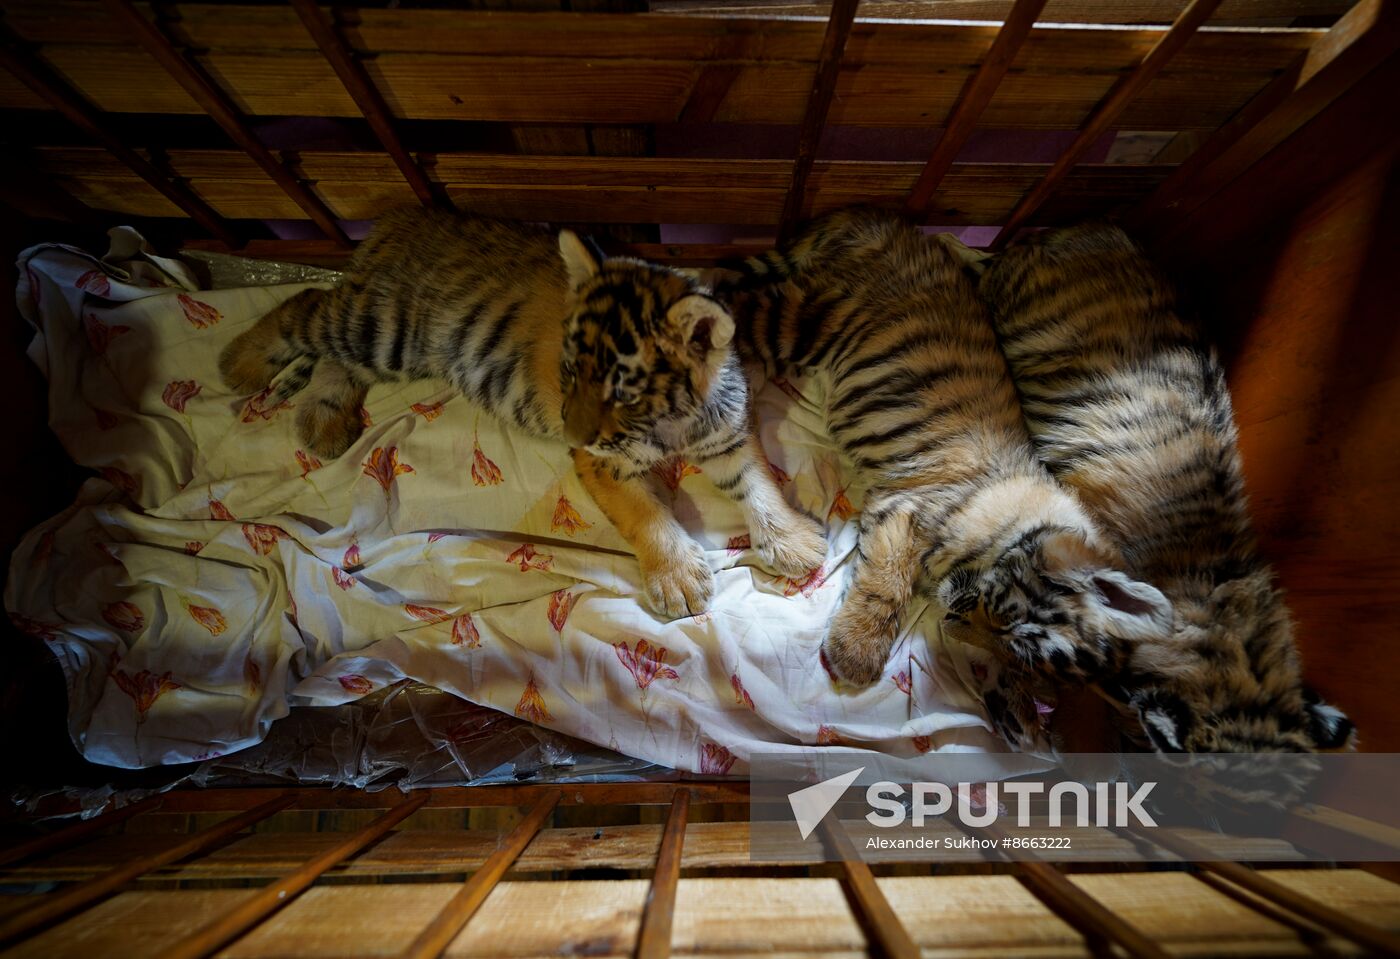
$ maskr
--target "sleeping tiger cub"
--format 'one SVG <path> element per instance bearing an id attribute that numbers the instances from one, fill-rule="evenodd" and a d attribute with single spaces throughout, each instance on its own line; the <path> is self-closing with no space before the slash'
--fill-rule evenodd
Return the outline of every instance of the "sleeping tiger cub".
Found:
<path id="1" fill-rule="evenodd" d="M 780 575 L 799 577 L 824 562 L 826 543 L 820 524 L 793 509 L 781 495 L 751 422 L 747 382 L 731 344 L 735 325 L 729 314 L 694 280 L 671 269 L 630 258 L 598 259 L 572 232 L 550 233 L 514 223 L 413 210 L 385 216 L 355 252 L 342 282 L 331 290 L 305 290 L 290 298 L 229 344 L 219 359 L 226 385 L 241 394 L 263 390 L 290 364 L 294 367 L 276 388 L 283 394 L 306 388 L 298 416 L 298 432 L 309 447 L 327 458 L 341 455 L 363 431 L 360 410 L 372 382 L 440 376 L 497 416 L 531 434 L 568 441 L 578 475 L 604 514 L 636 551 L 650 605 L 672 619 L 703 611 L 712 594 L 713 578 L 704 554 L 645 481 L 652 467 L 672 456 L 685 456 L 740 506 L 760 560 Z"/>
<path id="2" fill-rule="evenodd" d="M 1178 317 L 1171 288 L 1121 230 L 1110 226 L 1087 226 L 1036 236 L 985 262 L 978 293 L 987 301 L 1040 457 L 1061 482 L 1072 489 L 1123 551 L 1130 571 L 1155 583 L 1175 607 L 1175 627 L 1168 635 L 1145 635 L 1133 643 L 1120 669 L 1100 681 L 1100 688 L 1131 712 L 1150 745 L 1163 752 L 1307 751 L 1345 745 L 1353 729 L 1345 716 L 1304 690 L 1290 619 L 1267 566 L 1257 556 L 1247 510 L 1229 393 L 1216 357 L 1201 346 L 1196 330 Z"/>
<path id="3" fill-rule="evenodd" d="M 974 640 L 1010 649 L 1018 660 L 1061 676 L 1096 674 L 1115 659 L 1118 642 L 1157 636 L 1171 624 L 1170 606 L 1154 588 L 1118 572 L 1119 560 L 1075 500 L 1055 483 L 1034 456 L 1004 359 L 970 281 L 949 248 L 889 215 L 872 210 L 847 210 L 820 219 L 789 245 L 718 272 L 717 294 L 729 303 L 740 326 L 741 346 L 773 371 L 823 371 L 828 375 L 827 420 L 832 435 L 855 464 L 873 477 L 861 517 L 855 570 L 825 644 L 829 664 L 847 682 L 864 685 L 880 679 L 898 634 L 901 614 L 917 588 L 932 593 L 955 620 L 976 626 Z"/>

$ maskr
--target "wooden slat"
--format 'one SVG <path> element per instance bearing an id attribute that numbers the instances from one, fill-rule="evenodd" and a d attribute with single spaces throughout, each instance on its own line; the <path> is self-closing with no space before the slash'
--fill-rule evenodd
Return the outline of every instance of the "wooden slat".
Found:
<path id="1" fill-rule="evenodd" d="M 1218 5 L 1221 0 L 1192 0 L 1192 2 L 1133 72 L 1123 79 L 1096 108 L 1080 129 L 1074 141 L 1060 156 L 1042 181 L 1018 203 L 991 245 L 991 249 L 1001 249 L 1051 195 L 1073 167 L 1141 91 L 1167 64 L 1197 31 Z"/>
<path id="2" fill-rule="evenodd" d="M 821 820 L 818 827 L 823 842 L 828 852 L 839 859 L 846 885 L 864 920 L 864 924 L 879 947 L 882 954 L 894 959 L 918 959 L 922 954 L 876 881 L 869 867 L 859 856 L 839 822 L 829 814 Z"/>
<path id="3" fill-rule="evenodd" d="M 1362 0 L 1292 65 L 1214 135 L 1130 215 L 1129 223 L 1137 233 L 1163 233 L 1169 221 L 1181 222 L 1305 124 L 1400 46 L 1400 7 L 1386 0 Z"/>
<path id="4" fill-rule="evenodd" d="M 335 25 L 324 18 L 316 0 L 291 0 L 291 5 L 357 105 L 377 137 L 423 205 L 432 208 L 436 203 L 431 185 L 416 161 L 402 146 L 386 103 L 362 66 L 354 57 Z"/>
<path id="5" fill-rule="evenodd" d="M 458 890 L 402 953 L 403 959 L 433 959 L 440 956 L 485 901 L 501 878 L 524 849 L 529 845 L 559 801 L 559 790 L 549 790 L 542 794 L 519 824 L 505 839 L 500 847 Z"/>
<path id="6" fill-rule="evenodd" d="M 976 127 L 979 119 L 1026 39 L 1047 0 L 1016 0 L 988 53 L 962 93 L 928 161 L 915 184 L 905 205 L 907 214 L 919 219 L 927 217 L 931 201 L 938 187 Z"/>
<path id="7" fill-rule="evenodd" d="M 36 95 L 94 140 L 161 195 L 223 242 L 236 246 L 239 241 L 237 234 L 215 211 L 181 184 L 172 180 L 111 132 L 102 118 L 83 98 L 60 80 L 42 63 L 32 56 L 18 50 L 12 43 L 7 30 L 0 29 L 0 64 Z"/>
<path id="8" fill-rule="evenodd" d="M 253 160 L 331 240 L 349 246 L 350 242 L 323 203 L 285 168 L 258 139 L 228 95 L 180 54 L 162 30 L 139 10 L 131 0 L 102 0 L 105 9 L 185 90 Z"/>
<path id="9" fill-rule="evenodd" d="M 696 101 L 717 122 L 799 124 L 806 108 L 824 28 L 819 21 L 686 19 L 642 14 L 622 17 L 409 9 L 358 11 L 344 33 L 395 117 L 565 124 L 674 122 Z M 942 123 L 997 37 L 996 25 L 858 22 L 852 27 L 828 123 L 927 127 Z M 248 114 L 358 116 L 362 113 L 288 7 L 180 4 L 180 29 L 206 69 Z M 1158 28 L 1069 29 L 1042 25 L 1031 31 L 1015 65 L 982 115 L 988 128 L 1074 129 L 1126 71 L 1142 60 L 1163 32 Z M 1118 118 L 1121 128 L 1141 130 L 1215 129 L 1300 55 L 1321 31 L 1207 31 L 1192 39 L 1171 64 Z M 10 23 L 29 40 L 45 44 L 46 58 L 99 107 L 112 112 L 191 113 L 199 106 L 142 51 L 126 48 L 98 7 L 59 2 L 41 8 L 11 0 Z M 0 106 L 33 106 L 1 87 Z"/>
<path id="10" fill-rule="evenodd" d="M 671 937 L 676 893 L 682 861 L 682 850 L 686 835 L 686 824 L 689 806 L 689 792 L 679 792 L 670 807 L 657 854 L 651 883 L 643 909 L 643 915 L 635 953 L 636 959 L 666 959 L 671 953 Z"/>
<path id="11" fill-rule="evenodd" d="M 1386 956 L 1400 956 L 1400 935 L 1345 913 L 1298 892 L 1241 863 L 1214 859 L 1216 853 L 1167 829 L 1148 830 L 1131 826 L 1133 832 L 1147 840 L 1163 847 L 1192 862 L 1196 867 L 1213 873 L 1318 925 Z"/>
<path id="12" fill-rule="evenodd" d="M 816 67 L 799 132 L 797 149 L 791 172 L 791 178 L 780 218 L 779 237 L 787 236 L 808 213 L 807 182 L 826 124 L 842 59 L 851 30 L 859 0 L 833 0 Z"/>
<path id="13" fill-rule="evenodd" d="M 127 805 L 0 850 L 0 867 L 7 866 L 29 859 L 63 850 L 127 820 L 136 815 L 154 810 L 160 806 L 162 797 L 157 795 Z"/>
<path id="14" fill-rule="evenodd" d="M 1169 24 L 1184 8 L 1189 0 L 1050 0 L 1045 19 L 1058 23 L 1117 24 Z M 1353 0 L 1224 0 L 1214 21 L 1222 25 L 1245 26 L 1285 26 L 1297 19 L 1344 15 Z M 866 18 L 1007 20 L 1011 16 L 1012 0 L 865 0 L 861 15 Z M 654 12 L 697 15 L 749 15 L 784 16 L 819 15 L 825 6 L 818 2 L 805 3 L 792 0 L 651 0 L 650 9 Z"/>
<path id="15" fill-rule="evenodd" d="M 222 915 L 213 923 L 202 928 L 162 952 L 161 959 L 197 959 L 211 954 L 287 905 L 307 889 L 328 870 L 385 835 L 403 820 L 423 806 L 428 797 L 421 794 L 394 806 L 365 827 L 335 843 L 330 849 L 313 858 Z"/>
<path id="16" fill-rule="evenodd" d="M 0 944 L 10 943 L 24 937 L 109 895 L 134 879 L 163 866 L 208 849 L 261 820 L 294 803 L 294 796 L 282 793 L 183 840 L 157 853 L 139 857 L 101 876 L 79 885 L 47 896 L 31 907 L 0 921 Z"/>
<path id="17" fill-rule="evenodd" d="M 778 222 L 791 166 L 782 160 L 736 160 L 440 154 L 424 156 L 434 178 L 464 211 L 522 219 L 586 222 L 748 223 L 771 226 Z M 174 151 L 168 153 L 169 164 L 220 211 L 236 219 L 305 216 L 248 159 L 231 151 Z M 386 154 L 299 153 L 297 171 L 314 181 L 339 217 L 367 220 L 414 199 Z M 1015 202 L 1049 169 L 1043 164 L 955 164 L 937 195 L 929 218 L 943 225 L 999 224 Z M 47 148 L 36 151 L 45 172 L 90 206 L 131 215 L 172 216 L 179 212 L 121 168 L 88 149 Z M 1053 201 L 1039 212 L 1033 223 L 1049 223 L 1109 213 L 1148 194 L 1169 172 L 1170 166 L 1107 164 L 1077 167 Z M 917 162 L 817 161 L 809 181 L 811 204 L 816 212 L 861 202 L 898 209 L 922 168 Z"/>

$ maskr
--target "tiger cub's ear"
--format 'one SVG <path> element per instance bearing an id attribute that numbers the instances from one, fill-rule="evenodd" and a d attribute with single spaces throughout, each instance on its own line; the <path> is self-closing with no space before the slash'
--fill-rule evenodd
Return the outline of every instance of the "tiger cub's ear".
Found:
<path id="1" fill-rule="evenodd" d="M 728 312 L 715 300 L 700 294 L 693 294 L 681 298 L 670 307 L 667 313 L 667 320 L 686 342 L 695 345 L 703 352 L 727 347 L 734 337 L 734 321 Z"/>
<path id="2" fill-rule="evenodd" d="M 591 249 L 573 232 L 567 229 L 561 231 L 558 236 L 559 250 L 567 271 L 570 288 L 575 290 L 599 271 L 601 265 Z"/>

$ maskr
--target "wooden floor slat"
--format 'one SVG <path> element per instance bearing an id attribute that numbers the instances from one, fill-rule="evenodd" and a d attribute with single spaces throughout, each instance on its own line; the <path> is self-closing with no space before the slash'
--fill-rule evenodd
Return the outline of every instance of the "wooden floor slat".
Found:
<path id="1" fill-rule="evenodd" d="M 681 879 L 678 889 L 673 939 L 675 955 L 866 956 L 865 940 L 836 879 Z M 502 882 L 445 954 L 452 957 L 627 956 L 631 951 L 648 885 L 645 880 Z M 879 878 L 878 883 L 925 956 L 1085 956 L 1083 939 L 1010 876 Z M 224 959 L 361 959 L 395 955 L 455 892 L 455 883 L 317 887 L 221 954 Z M 1180 955 L 1304 955 L 1307 951 L 1293 930 L 1260 915 L 1184 873 L 1072 875 L 1073 882 Z M 247 894 L 243 890 L 127 892 L 6 954 L 23 959 L 86 959 L 91 955 L 153 956 L 161 943 L 197 926 L 202 914 L 225 909 Z M 1303 893 L 1392 929 L 1400 927 L 1400 888 L 1358 870 L 1270 870 L 1272 877 Z M 1345 943 L 1328 939 L 1329 946 L 1347 954 Z"/>

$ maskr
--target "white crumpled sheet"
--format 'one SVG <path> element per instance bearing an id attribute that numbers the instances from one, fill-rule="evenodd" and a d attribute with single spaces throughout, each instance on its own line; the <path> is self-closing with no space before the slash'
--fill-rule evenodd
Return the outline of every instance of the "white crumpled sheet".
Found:
<path id="1" fill-rule="evenodd" d="M 515 434 L 437 380 L 375 387 L 369 395 L 364 436 L 340 459 L 321 463 L 298 448 L 293 411 L 230 395 L 217 376 L 216 358 L 224 343 L 302 285 L 200 290 L 180 263 L 153 258 L 130 230 L 118 229 L 106 262 L 62 246 L 39 246 L 20 256 L 19 309 L 38 331 L 29 354 L 48 377 L 51 425 L 75 461 L 97 471 L 70 509 L 30 532 L 14 556 L 5 601 L 19 628 L 46 639 L 68 677 L 71 738 L 90 761 L 128 767 L 206 759 L 256 743 L 291 704 L 329 705 L 350 701 L 407 677 L 623 753 L 690 772 L 742 774 L 751 753 L 817 745 L 915 756 L 931 750 L 1003 752 L 971 690 L 988 665 L 940 642 L 934 613 L 916 615 L 880 683 L 859 693 L 837 692 L 818 655 L 850 564 L 862 487 L 824 433 L 821 383 L 765 384 L 756 401 L 767 448 L 789 498 L 826 521 L 831 547 L 824 573 L 802 583 L 773 576 L 742 546 L 742 516 L 699 472 L 678 467 L 663 482 L 679 518 L 708 551 L 718 587 L 709 612 L 665 623 L 640 604 L 638 564 L 577 482 L 563 445 Z M 1008 775 L 1031 758 L 1006 756 Z"/>

